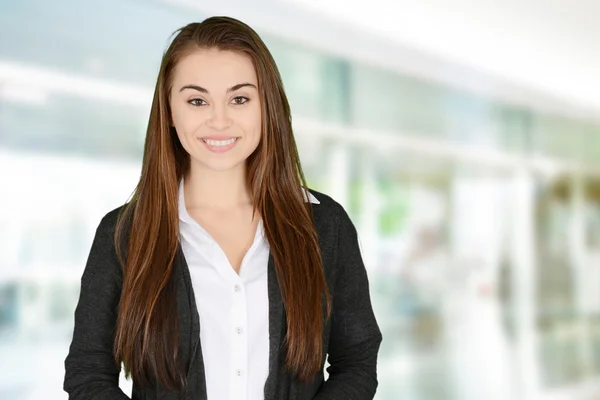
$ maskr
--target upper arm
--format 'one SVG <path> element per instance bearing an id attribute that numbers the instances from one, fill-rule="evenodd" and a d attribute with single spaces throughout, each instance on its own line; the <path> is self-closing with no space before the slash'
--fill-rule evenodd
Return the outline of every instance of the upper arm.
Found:
<path id="1" fill-rule="evenodd" d="M 80 297 L 76 306 L 73 337 L 65 363 L 64 390 L 69 393 L 69 398 L 74 399 L 109 398 L 127 398 L 120 390 L 118 384 L 120 369 L 113 357 L 113 345 L 118 306 L 121 290 L 121 270 L 117 258 L 113 241 L 114 229 L 114 217 L 109 219 L 107 215 L 98 226 L 81 279 Z"/>
<path id="2" fill-rule="evenodd" d="M 338 362 L 350 359 L 374 367 L 376 362 L 378 349 L 381 341 L 381 333 L 373 312 L 370 295 L 368 275 L 361 255 L 356 228 L 344 209 L 340 205 L 338 216 L 338 229 L 335 261 L 336 273 L 334 291 L 332 323 L 332 335 L 330 339 L 329 361 L 333 366 Z"/>

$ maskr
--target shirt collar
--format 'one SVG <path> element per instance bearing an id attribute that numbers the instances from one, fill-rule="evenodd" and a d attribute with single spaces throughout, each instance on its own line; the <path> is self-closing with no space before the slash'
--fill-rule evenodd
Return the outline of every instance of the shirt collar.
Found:
<path id="1" fill-rule="evenodd" d="M 304 197 L 306 203 L 308 201 L 312 204 L 320 204 L 320 202 L 308 189 L 304 189 Z"/>

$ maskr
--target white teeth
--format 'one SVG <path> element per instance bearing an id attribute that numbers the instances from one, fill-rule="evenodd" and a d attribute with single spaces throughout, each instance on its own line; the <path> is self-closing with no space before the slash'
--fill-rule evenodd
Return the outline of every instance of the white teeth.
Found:
<path id="1" fill-rule="evenodd" d="M 229 145 L 233 143 L 237 140 L 237 138 L 233 138 L 231 139 L 225 140 L 219 141 L 221 140 L 215 140 L 203 139 L 204 142 L 211 146 L 225 146 Z"/>

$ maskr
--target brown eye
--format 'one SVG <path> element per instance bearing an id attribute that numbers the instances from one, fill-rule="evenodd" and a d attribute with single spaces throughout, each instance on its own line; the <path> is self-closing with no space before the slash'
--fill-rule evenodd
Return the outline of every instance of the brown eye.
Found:
<path id="1" fill-rule="evenodd" d="M 248 102 L 250 100 L 246 97 L 242 96 L 237 96 L 231 101 L 236 105 L 242 105 Z"/>
<path id="2" fill-rule="evenodd" d="M 202 99 L 192 99 L 187 102 L 193 106 L 198 107 L 205 105 L 206 103 L 207 102 Z"/>

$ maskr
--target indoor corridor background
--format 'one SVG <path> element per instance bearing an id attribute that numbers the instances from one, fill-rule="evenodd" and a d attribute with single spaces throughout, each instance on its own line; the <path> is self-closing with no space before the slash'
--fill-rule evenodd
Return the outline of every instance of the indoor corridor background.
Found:
<path id="1" fill-rule="evenodd" d="M 171 33 L 180 26 L 217 14 L 241 18 L 260 33 L 277 61 L 293 111 L 295 133 L 309 186 L 330 195 L 346 207 L 357 227 L 370 282 L 373 304 L 384 338 L 380 352 L 378 400 L 600 400 L 600 71 L 600 2 L 592 0 L 565 1 L 515 0 L 348 1 L 260 0 L 254 2 L 205 0 L 5 1 L 0 1 L 0 400 L 66 400 L 62 381 L 82 272 L 97 225 L 104 214 L 126 201 L 138 179 L 148 112 L 160 59 Z"/>

